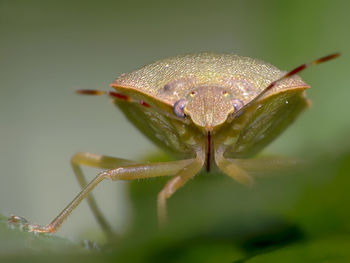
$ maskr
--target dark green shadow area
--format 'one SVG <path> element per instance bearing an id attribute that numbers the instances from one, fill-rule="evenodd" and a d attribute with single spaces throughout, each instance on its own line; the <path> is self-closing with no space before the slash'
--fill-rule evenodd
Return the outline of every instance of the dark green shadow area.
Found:
<path id="1" fill-rule="evenodd" d="M 169 225 L 163 229 L 158 230 L 156 218 L 156 199 L 158 191 L 162 188 L 167 178 L 138 181 L 130 183 L 130 195 L 133 206 L 133 219 L 126 234 L 118 241 L 102 246 L 100 251 L 88 250 L 79 245 L 54 236 L 35 235 L 7 227 L 6 218 L 1 218 L 0 235 L 1 262 L 28 262 L 28 259 L 38 262 L 74 261 L 89 262 L 248 262 L 319 262 L 323 260 L 329 260 L 333 262 L 345 262 L 350 260 L 350 213 L 348 206 L 350 199 L 348 188 L 350 184 L 350 150 L 336 156 L 325 156 L 311 162 L 307 168 L 289 170 L 281 175 L 275 174 L 258 179 L 256 185 L 251 189 L 240 185 L 224 175 L 213 173 L 209 174 L 203 173 L 194 178 L 169 201 Z"/>

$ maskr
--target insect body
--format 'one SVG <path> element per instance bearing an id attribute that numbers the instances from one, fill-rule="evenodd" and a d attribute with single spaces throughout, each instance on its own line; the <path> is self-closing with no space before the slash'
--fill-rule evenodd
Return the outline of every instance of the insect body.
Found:
<path id="1" fill-rule="evenodd" d="M 121 75 L 111 85 L 114 91 L 81 90 L 77 93 L 92 95 L 108 94 L 131 122 L 153 142 L 180 160 L 170 162 L 145 164 L 127 160 L 88 153 L 78 153 L 72 157 L 72 167 L 83 190 L 48 226 L 28 225 L 31 231 L 42 232 L 55 232 L 76 206 L 86 197 L 92 210 L 102 227 L 109 233 L 109 226 L 100 213 L 92 196 L 87 194 L 104 179 L 119 180 L 128 180 L 164 176 L 172 176 L 158 196 L 158 214 L 160 223 L 166 222 L 166 200 L 202 169 L 209 171 L 215 167 L 239 182 L 250 185 L 253 181 L 246 168 L 253 167 L 258 163 L 253 159 L 246 159 L 257 153 L 278 136 L 299 114 L 309 104 L 304 92 L 309 86 L 296 74 L 308 66 L 321 63 L 337 57 L 337 53 L 314 61 L 309 64 L 304 64 L 287 73 L 280 70 L 271 65 L 256 59 L 228 54 L 200 53 L 174 57 L 161 60 L 133 72 Z M 87 185 L 80 167 L 82 165 L 108 169 L 97 176 Z M 14 216 L 9 220 L 14 222 L 25 219 Z"/>

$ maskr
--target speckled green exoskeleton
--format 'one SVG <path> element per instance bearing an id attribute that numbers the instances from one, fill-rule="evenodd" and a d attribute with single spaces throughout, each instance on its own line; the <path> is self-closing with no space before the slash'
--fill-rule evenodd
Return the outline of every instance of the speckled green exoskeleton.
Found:
<path id="1" fill-rule="evenodd" d="M 296 74 L 308 66 L 324 62 L 337 57 L 338 53 L 330 55 L 300 66 L 287 73 L 267 63 L 256 59 L 229 54 L 199 53 L 172 57 L 157 61 L 133 72 L 121 75 L 110 85 L 114 90 L 109 92 L 94 90 L 80 90 L 79 93 L 94 95 L 106 94 L 113 98 L 115 105 L 119 107 L 133 124 L 152 141 L 179 160 L 169 162 L 143 163 L 89 153 L 76 153 L 71 160 L 74 172 L 83 189 L 71 203 L 47 226 L 30 225 L 23 217 L 11 216 L 10 222 L 21 222 L 27 225 L 30 231 L 41 232 L 56 232 L 75 207 L 86 197 L 93 212 L 102 227 L 109 233 L 109 226 L 100 213 L 92 196 L 87 194 L 104 179 L 117 180 L 128 180 L 164 176 L 172 176 L 159 194 L 157 203 L 159 220 L 162 225 L 166 220 L 166 201 L 183 185 L 203 169 L 209 172 L 213 169 L 217 169 L 241 183 L 250 185 L 253 181 L 248 169 L 261 167 L 261 162 L 250 158 L 260 151 L 290 125 L 293 121 L 309 104 L 304 92 L 309 86 Z M 87 184 L 81 170 L 82 165 L 106 169 Z"/>

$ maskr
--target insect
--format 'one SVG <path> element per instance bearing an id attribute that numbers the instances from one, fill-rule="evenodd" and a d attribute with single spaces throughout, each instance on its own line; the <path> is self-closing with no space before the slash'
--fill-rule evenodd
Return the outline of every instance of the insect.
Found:
<path id="1" fill-rule="evenodd" d="M 91 153 L 77 153 L 72 157 L 71 162 L 75 175 L 83 189 L 76 197 L 52 222 L 45 226 L 31 224 L 22 217 L 13 216 L 8 220 L 13 223 L 22 222 L 27 226 L 29 231 L 40 232 L 56 232 L 76 206 L 85 198 L 102 228 L 108 233 L 111 229 L 97 207 L 94 197 L 88 194 L 103 180 L 130 180 L 163 176 L 172 176 L 158 195 L 157 204 L 158 217 L 161 225 L 167 221 L 166 204 L 168 199 L 189 180 L 203 169 L 210 171 L 216 168 L 241 183 L 248 185 L 252 184 L 253 180 L 248 171 L 248 167 L 260 166 L 255 159 L 247 159 L 260 151 L 290 125 L 295 118 L 309 105 L 304 92 L 309 86 L 296 74 L 309 66 L 317 64 L 339 57 L 339 53 L 332 54 L 302 65 L 286 73 L 265 62 L 256 59 L 229 54 L 199 53 L 168 58 L 153 63 L 133 72 L 121 75 L 110 85 L 114 91 L 86 90 L 78 90 L 79 94 L 96 95 L 108 95 L 132 123 L 154 143 L 176 157 L 177 161 L 154 163 L 143 163 Z M 81 170 L 82 165 L 104 169 L 88 185 Z"/>

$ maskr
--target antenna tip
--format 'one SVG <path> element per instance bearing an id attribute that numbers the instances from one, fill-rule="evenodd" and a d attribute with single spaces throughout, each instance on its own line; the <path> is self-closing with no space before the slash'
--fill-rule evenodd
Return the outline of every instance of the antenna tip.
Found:
<path id="1" fill-rule="evenodd" d="M 331 54 L 318 59 L 313 62 L 312 64 L 318 64 L 329 61 L 330 60 L 334 59 L 340 56 L 341 54 L 340 52 L 336 52 L 336 53 Z"/>
<path id="2" fill-rule="evenodd" d="M 106 94 L 106 92 L 101 90 L 97 90 L 83 89 L 79 89 L 81 90 L 76 90 L 77 95 L 78 94 L 89 95 L 102 95 Z"/>

